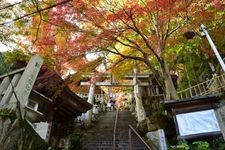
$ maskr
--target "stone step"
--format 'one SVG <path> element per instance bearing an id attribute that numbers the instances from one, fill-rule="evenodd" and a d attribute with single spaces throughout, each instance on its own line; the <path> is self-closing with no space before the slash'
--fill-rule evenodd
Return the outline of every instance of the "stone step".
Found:
<path id="1" fill-rule="evenodd" d="M 109 149 L 111 150 L 113 145 L 113 136 L 114 124 L 116 112 L 112 112 L 108 112 L 103 115 L 99 117 L 98 121 L 95 124 L 91 131 L 87 132 L 87 133 L 82 139 L 82 140 L 81 144 L 83 148 L 81 149 L 94 150 L 105 150 Z M 136 122 L 134 118 L 130 113 L 129 111 L 120 111 L 118 117 L 118 121 L 116 135 L 116 150 L 127 150 L 129 145 L 128 138 L 128 125 L 130 124 L 134 127 L 136 126 Z M 132 134 L 132 149 L 135 150 L 145 150 L 146 148 L 136 136 Z"/>
<path id="2" fill-rule="evenodd" d="M 82 150 L 109 150 L 107 149 L 112 150 L 112 146 L 104 146 L 94 145 L 92 146 L 82 147 Z M 135 150 L 146 150 L 148 149 L 141 146 L 135 147 L 133 145 L 132 149 Z M 124 147 L 125 146 L 122 147 L 118 146 L 114 149 L 119 150 L 127 150 L 130 148 L 128 146 Z"/>

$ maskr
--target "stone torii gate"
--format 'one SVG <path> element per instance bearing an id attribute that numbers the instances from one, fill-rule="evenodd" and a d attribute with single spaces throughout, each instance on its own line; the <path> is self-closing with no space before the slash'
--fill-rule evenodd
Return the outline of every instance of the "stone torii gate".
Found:
<path id="1" fill-rule="evenodd" d="M 128 83 L 123 83 L 115 82 L 109 81 L 111 82 L 81 82 L 81 85 L 84 86 L 89 86 L 88 103 L 94 104 L 94 100 L 95 90 L 96 86 L 121 87 L 133 87 L 134 91 L 134 96 L 136 104 L 136 108 L 137 118 L 138 122 L 141 122 L 146 119 L 146 114 L 143 105 L 141 92 L 140 87 L 146 86 L 150 86 L 148 82 L 142 82 L 142 83 L 137 79 L 142 78 L 149 78 L 149 75 L 151 74 L 138 74 L 137 71 L 134 70 L 134 74 L 130 75 L 127 75 L 126 78 L 131 78 L 133 79 L 132 82 Z M 85 121 L 87 125 L 91 123 L 92 117 L 93 109 L 92 109 L 87 112 Z M 104 77 L 108 77 L 108 78 L 112 77 L 111 75 L 107 74 L 108 75 L 104 75 Z M 96 75 L 92 75 L 92 81 L 94 77 L 95 78 Z"/>

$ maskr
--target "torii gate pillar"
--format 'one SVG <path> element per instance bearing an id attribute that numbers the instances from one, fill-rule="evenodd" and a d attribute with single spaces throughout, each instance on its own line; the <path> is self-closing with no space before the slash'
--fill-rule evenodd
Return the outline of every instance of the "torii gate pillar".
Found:
<path id="1" fill-rule="evenodd" d="M 95 89 L 96 85 L 93 83 L 90 84 L 90 85 L 88 97 L 88 103 L 93 104 L 94 102 Z M 86 114 L 85 123 L 86 126 L 89 126 L 92 120 L 93 108 L 89 110 L 88 110 Z"/>
<path id="2" fill-rule="evenodd" d="M 139 83 L 138 85 L 137 72 L 137 71 L 138 70 L 134 69 L 134 73 L 135 75 L 133 79 L 134 87 L 134 96 L 136 104 L 136 110 L 138 122 L 140 122 L 146 119 L 146 113 L 144 109 L 141 95 Z"/>

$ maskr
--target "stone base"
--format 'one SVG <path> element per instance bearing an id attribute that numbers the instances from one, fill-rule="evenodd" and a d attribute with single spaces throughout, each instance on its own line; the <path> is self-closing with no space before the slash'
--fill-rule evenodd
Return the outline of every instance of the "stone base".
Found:
<path id="1" fill-rule="evenodd" d="M 147 132 L 148 132 L 147 120 L 146 119 L 140 122 L 138 122 L 137 127 L 139 132 L 143 134 Z"/>

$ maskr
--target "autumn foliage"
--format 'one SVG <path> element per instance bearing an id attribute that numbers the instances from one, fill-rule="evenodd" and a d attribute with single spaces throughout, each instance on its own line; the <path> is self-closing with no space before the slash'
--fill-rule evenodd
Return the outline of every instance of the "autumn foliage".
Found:
<path id="1" fill-rule="evenodd" d="M 224 8 L 224 1 L 220 1 L 216 0 L 212 1 L 204 0 L 195 1 L 189 0 L 129 0 L 91 0 L 69 0 L 62 4 L 45 11 L 38 11 L 45 7 L 49 6 L 53 4 L 63 2 L 63 0 L 59 0 L 48 4 L 41 2 L 37 3 L 33 8 L 38 12 L 32 18 L 32 23 L 27 30 L 28 39 L 33 43 L 36 52 L 41 53 L 46 59 L 50 59 L 50 63 L 57 69 L 62 72 L 68 67 L 78 71 L 83 71 L 85 64 L 89 63 L 85 57 L 87 53 L 99 52 L 100 61 L 105 64 L 105 68 L 109 71 L 115 72 L 122 75 L 128 72 L 132 72 L 132 68 L 137 67 L 147 71 L 152 71 L 158 82 L 164 89 L 168 93 L 168 97 L 175 97 L 173 92 L 169 92 L 170 86 L 174 87 L 170 77 L 170 69 L 167 64 L 168 62 L 177 58 L 175 55 L 167 56 L 171 47 L 172 47 L 181 41 L 182 33 L 186 31 L 190 28 L 196 30 L 201 23 L 211 24 L 212 18 L 218 16 L 216 12 Z M 99 60 L 97 64 L 92 63 L 91 71 L 99 65 Z M 127 69 L 120 69 L 125 65 Z"/>

